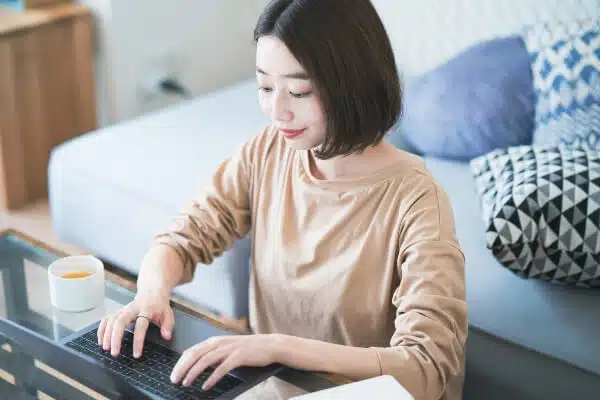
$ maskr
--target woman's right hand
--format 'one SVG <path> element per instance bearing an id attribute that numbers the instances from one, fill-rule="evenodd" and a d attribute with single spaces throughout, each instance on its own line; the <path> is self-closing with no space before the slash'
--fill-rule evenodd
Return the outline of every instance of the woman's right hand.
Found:
<path id="1" fill-rule="evenodd" d="M 144 339 L 149 326 L 151 322 L 160 327 L 162 338 L 170 340 L 174 326 L 174 314 L 169 302 L 169 295 L 145 294 L 138 292 L 134 300 L 115 313 L 105 316 L 101 321 L 98 330 L 98 343 L 106 351 L 110 350 L 112 356 L 118 356 L 120 351 L 123 335 L 126 328 L 131 322 L 135 321 L 133 350 L 133 354 L 136 359 L 142 355 Z"/>

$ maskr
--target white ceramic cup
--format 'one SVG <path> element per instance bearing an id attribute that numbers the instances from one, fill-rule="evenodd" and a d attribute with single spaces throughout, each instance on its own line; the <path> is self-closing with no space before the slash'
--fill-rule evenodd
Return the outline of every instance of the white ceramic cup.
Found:
<path id="1" fill-rule="evenodd" d="M 48 269 L 48 276 L 51 304 L 56 308 L 63 311 L 74 312 L 78 312 L 90 310 L 102 304 L 105 296 L 104 275 L 104 266 L 101 260 L 95 257 L 88 255 L 70 256 L 59 259 L 52 263 Z M 66 273 L 83 272 L 91 274 L 81 278 L 63 278 Z"/>

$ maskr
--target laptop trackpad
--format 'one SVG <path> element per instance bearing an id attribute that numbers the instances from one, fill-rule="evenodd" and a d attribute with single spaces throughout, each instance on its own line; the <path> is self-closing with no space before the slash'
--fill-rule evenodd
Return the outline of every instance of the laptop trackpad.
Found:
<path id="1" fill-rule="evenodd" d="M 160 328 L 152 324 L 148 330 L 146 339 L 155 343 L 160 344 L 177 352 L 181 353 L 190 347 L 204 341 L 209 338 L 215 336 L 235 335 L 235 333 L 216 327 L 201 319 L 190 316 L 176 310 L 175 313 L 175 328 L 173 332 L 173 336 L 171 340 L 167 340 L 163 339 L 160 332 Z"/>

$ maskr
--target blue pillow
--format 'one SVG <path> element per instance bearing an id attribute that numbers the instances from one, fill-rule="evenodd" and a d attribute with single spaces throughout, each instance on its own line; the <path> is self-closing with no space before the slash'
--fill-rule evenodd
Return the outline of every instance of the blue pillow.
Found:
<path id="1" fill-rule="evenodd" d="M 403 144 L 406 149 L 427 156 L 467 161 L 496 149 L 512 146 L 531 144 L 534 124 L 534 92 L 528 52 L 520 36 L 510 36 L 485 41 L 469 48 L 435 69 L 407 83 L 405 89 L 405 106 L 404 115 L 399 127 L 403 136 Z"/>
<path id="2" fill-rule="evenodd" d="M 539 146 L 544 145 L 567 147 L 581 147 L 593 150 L 600 150 L 600 22 L 596 19 L 589 20 L 547 23 L 542 23 L 529 28 L 523 35 L 526 46 L 531 55 L 536 112 L 533 139 L 534 144 Z"/>

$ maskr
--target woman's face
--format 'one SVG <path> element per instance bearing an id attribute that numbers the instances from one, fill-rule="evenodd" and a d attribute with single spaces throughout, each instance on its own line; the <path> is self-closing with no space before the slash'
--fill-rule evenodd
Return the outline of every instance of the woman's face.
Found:
<path id="1" fill-rule="evenodd" d="M 256 59 L 257 69 L 256 73 L 259 86 L 259 101 L 262 111 L 270 118 L 272 125 L 279 129 L 280 133 L 290 145 L 299 150 L 305 150 L 315 148 L 324 142 L 326 127 L 326 121 L 323 109 L 317 93 L 303 68 L 282 41 L 272 36 L 264 36 L 259 39 L 257 44 Z"/>

